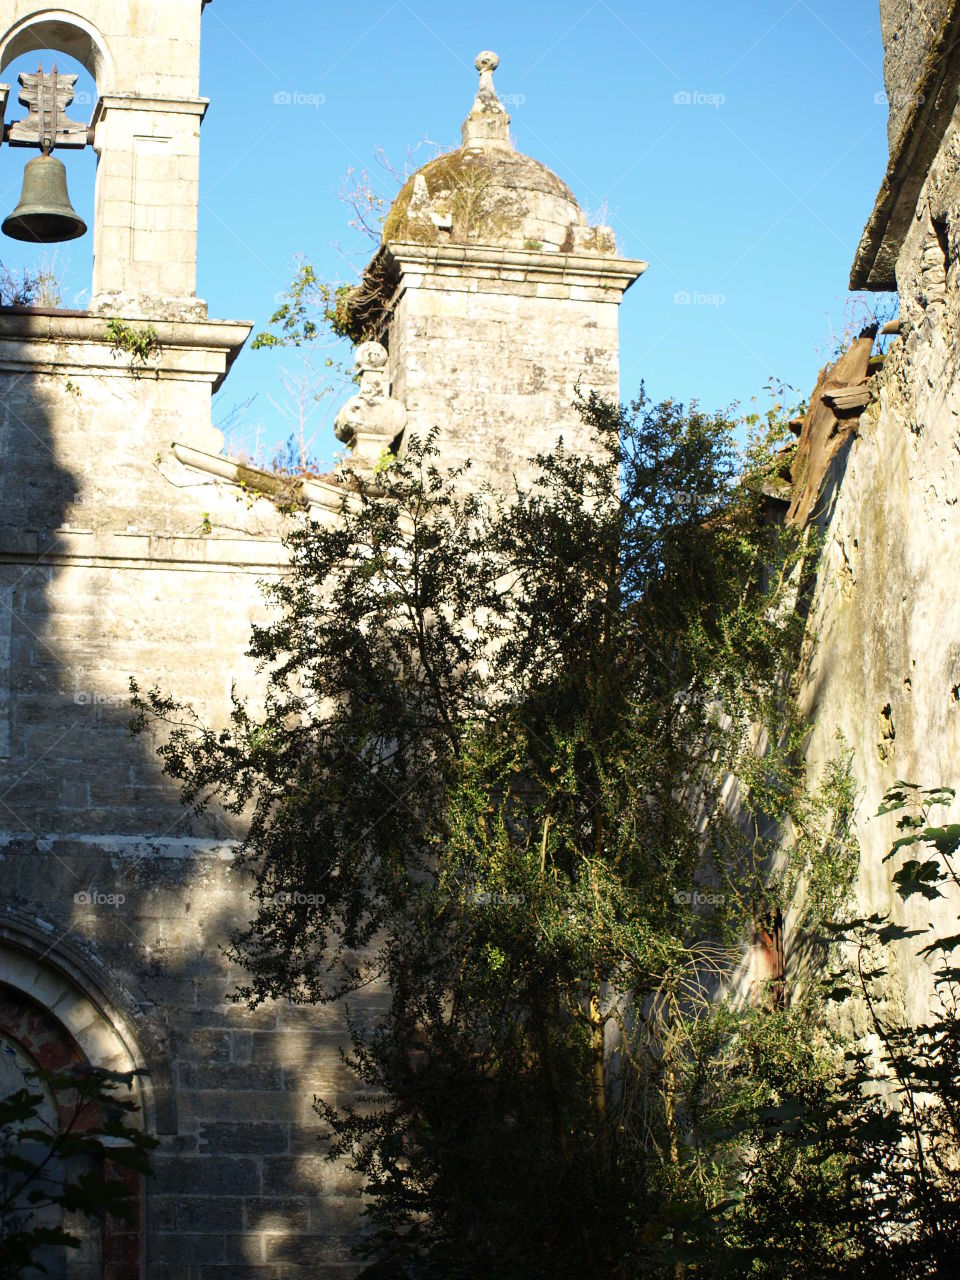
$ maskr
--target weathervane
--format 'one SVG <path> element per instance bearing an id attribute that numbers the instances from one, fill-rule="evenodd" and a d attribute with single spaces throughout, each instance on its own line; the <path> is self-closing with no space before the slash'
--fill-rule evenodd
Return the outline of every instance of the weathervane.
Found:
<path id="1" fill-rule="evenodd" d="M 74 239 L 86 233 L 86 225 L 73 208 L 68 195 L 65 166 L 51 154 L 55 148 L 84 148 L 91 139 L 88 125 L 67 118 L 66 110 L 74 100 L 77 75 L 60 75 L 55 63 L 51 73 L 45 74 L 41 65 L 35 74 L 25 73 L 19 76 L 21 91 L 17 100 L 29 110 L 25 118 L 3 128 L 3 139 L 13 146 L 34 147 L 42 151 L 40 156 L 28 162 L 25 170 L 22 194 L 17 209 L 3 222 L 2 231 L 13 239 L 42 243 L 55 243 Z"/>

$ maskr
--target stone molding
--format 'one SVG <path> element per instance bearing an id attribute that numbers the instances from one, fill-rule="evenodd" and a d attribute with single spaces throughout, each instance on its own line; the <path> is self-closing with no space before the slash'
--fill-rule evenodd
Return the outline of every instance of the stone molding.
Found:
<path id="1" fill-rule="evenodd" d="M 260 495 L 270 496 L 278 492 L 278 476 L 260 469 L 252 467 L 221 454 L 215 455 L 176 442 L 172 447 L 175 456 L 182 465 L 238 486 L 243 486 Z M 312 477 L 295 477 L 290 491 L 304 498 L 311 508 L 320 508 L 338 515 L 341 511 L 345 497 L 356 504 L 360 501 L 341 486 Z"/>
<path id="2" fill-rule="evenodd" d="M 401 275 L 398 293 L 403 291 L 415 276 L 433 275 L 471 280 L 502 280 L 517 284 L 544 284 L 617 290 L 618 298 L 648 269 L 648 262 L 614 256 L 590 254 L 570 254 L 492 246 L 448 244 L 442 245 L 426 245 L 413 242 L 389 242 L 386 249 Z"/>
<path id="3" fill-rule="evenodd" d="M 95 568 L 154 568 L 160 570 L 245 571 L 262 575 L 265 570 L 282 571 L 288 562 L 280 541 L 263 538 L 230 538 L 214 536 L 161 535 L 146 533 L 113 533 L 79 529 L 47 531 L 17 530 L 4 527 L 0 529 L 0 563 L 79 566 Z"/>
<path id="4" fill-rule="evenodd" d="M 43 373 L 131 377 L 131 358 L 118 352 L 106 329 L 110 317 L 85 313 L 0 307 L 0 372 Z M 118 316 L 122 321 L 141 328 L 149 324 L 156 332 L 159 347 L 156 357 L 138 373 L 144 379 L 196 380 L 211 383 L 214 391 L 220 387 L 251 332 L 253 323 L 211 320 L 156 320 Z"/>
<path id="5" fill-rule="evenodd" d="M 108 110 L 143 111 L 153 113 L 181 114 L 198 116 L 202 122 L 205 117 L 211 101 L 209 98 L 176 98 L 142 97 L 131 94 L 107 94 L 98 99 L 91 121 L 91 128 L 95 128 Z"/>

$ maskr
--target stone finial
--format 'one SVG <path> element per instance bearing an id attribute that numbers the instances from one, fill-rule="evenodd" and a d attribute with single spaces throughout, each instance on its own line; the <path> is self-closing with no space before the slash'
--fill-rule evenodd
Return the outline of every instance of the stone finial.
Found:
<path id="1" fill-rule="evenodd" d="M 400 403 L 389 396 L 388 352 L 379 342 L 365 342 L 358 347 L 355 354 L 356 367 L 360 376 L 359 392 L 338 413 L 335 424 L 335 436 L 353 450 L 352 464 L 360 469 L 372 470 L 403 429 L 406 421 L 406 412 Z"/>
<path id="2" fill-rule="evenodd" d="M 415 175 L 413 192 L 408 207 L 408 217 L 415 219 L 429 218 L 430 208 L 430 200 L 429 191 L 423 174 L 419 173 Z"/>
<path id="3" fill-rule="evenodd" d="M 360 344 L 355 353 L 355 364 L 361 374 L 361 386 L 372 375 L 378 376 L 386 368 L 388 357 L 386 349 L 379 343 L 373 341 Z"/>
<path id="4" fill-rule="evenodd" d="M 420 222 L 430 229 L 435 228 L 441 239 L 448 238 L 452 225 L 452 217 L 449 213 L 441 214 L 433 206 L 426 180 L 423 174 L 417 174 L 414 179 L 414 186 L 407 212 L 408 223 Z"/>
<path id="5" fill-rule="evenodd" d="M 483 51 L 476 58 L 475 65 L 480 75 L 480 81 L 476 99 L 462 129 L 463 149 L 471 150 L 513 149 L 509 133 L 510 117 L 497 95 L 492 76 L 499 64 L 499 55 L 490 51 Z"/>

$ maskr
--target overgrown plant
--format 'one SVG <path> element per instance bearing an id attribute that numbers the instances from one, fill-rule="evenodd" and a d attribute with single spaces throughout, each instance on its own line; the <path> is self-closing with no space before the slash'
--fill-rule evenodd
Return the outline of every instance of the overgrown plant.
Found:
<path id="1" fill-rule="evenodd" d="M 369 1243 L 370 1276 L 631 1276 L 658 1273 L 662 1250 L 690 1216 L 723 1200 L 731 1172 L 690 1136 L 733 1105 L 722 1063 L 739 1015 L 712 999 L 739 959 L 743 935 L 771 904 L 766 869 L 782 822 L 803 819 L 802 724 L 787 690 L 804 624 L 786 604 L 803 547 L 768 515 L 764 489 L 772 444 L 756 442 L 745 470 L 730 419 L 640 397 L 629 412 L 592 400 L 582 409 L 598 443 L 588 458 L 559 449 L 538 459 L 539 478 L 507 503 L 439 467 L 433 441 L 413 441 L 332 528 L 301 522 L 289 535 L 290 576 L 267 590 L 278 620 L 254 631 L 251 654 L 266 670 L 269 690 L 259 712 L 235 699 L 228 729 L 211 729 L 161 691 L 135 692 L 136 730 L 159 718 L 170 729 L 160 755 L 190 806 L 220 803 L 246 822 L 238 861 L 256 877 L 257 918 L 233 939 L 232 954 L 249 974 L 238 997 L 325 1003 L 381 982 L 390 1002 L 380 1021 L 353 1020 L 352 1064 L 360 1082 L 393 1102 L 372 1112 L 318 1103 L 330 1127 L 332 1157 L 347 1158 L 365 1177 L 375 1232 Z"/>
<path id="2" fill-rule="evenodd" d="M 741 1174 L 735 1196 L 716 1214 L 687 1225 L 682 1257 L 699 1259 L 694 1275 L 749 1276 L 770 1280 L 789 1275 L 811 1280 L 925 1280 L 954 1275 L 960 1246 L 960 972 L 952 961 L 960 943 L 960 933 L 944 934 L 931 924 L 913 928 L 877 914 L 835 923 L 822 938 L 824 947 L 841 948 L 836 967 L 826 975 L 820 1002 L 812 991 L 806 1007 L 814 1019 L 824 1000 L 833 1001 L 863 1026 L 858 1043 L 851 1048 L 824 1033 L 811 1043 L 806 1062 L 798 1047 L 805 1041 L 804 1010 L 766 1017 L 758 1026 L 767 1048 L 758 1056 L 751 1036 L 741 1042 L 768 1084 L 722 1139 L 741 1149 Z M 898 814 L 899 835 L 886 860 L 896 865 L 891 879 L 901 901 L 939 899 L 946 888 L 957 901 L 960 824 L 933 823 L 932 810 L 953 803 L 955 791 L 900 782 L 887 793 L 878 815 Z M 898 968 L 891 950 L 896 947 L 941 962 L 933 972 L 934 1011 L 923 1024 L 906 1020 L 889 995 Z"/>
<path id="3" fill-rule="evenodd" d="M 26 1072 L 24 1086 L 0 1100 L 0 1280 L 22 1280 L 46 1271 L 54 1250 L 77 1250 L 81 1243 L 66 1214 L 100 1223 L 106 1214 L 130 1222 L 135 1209 L 130 1177 L 149 1174 L 149 1152 L 157 1143 L 132 1123 L 138 1106 L 127 1096 L 134 1076 L 90 1069 L 51 1071 L 38 1069 Z M 59 1111 L 56 1123 L 44 1118 L 49 1097 Z"/>
<path id="4" fill-rule="evenodd" d="M 106 331 L 112 347 L 114 359 L 125 354 L 130 357 L 131 365 L 135 371 L 145 368 L 151 359 L 159 359 L 161 348 L 158 331 L 151 325 L 132 326 L 117 318 L 107 320 Z"/>
<path id="5" fill-rule="evenodd" d="M 62 301 L 61 279 L 57 276 L 54 263 L 42 267 L 37 271 L 23 270 L 17 273 L 0 262 L 0 305 L 18 307 L 59 307 Z"/>
<path id="6" fill-rule="evenodd" d="M 895 1275 L 919 1280 L 951 1274 L 960 1251 L 960 970 L 954 960 L 960 945 L 960 931 L 943 932 L 931 922 L 915 928 L 875 915 L 846 922 L 838 933 L 847 942 L 849 961 L 831 993 L 836 1001 L 859 1001 L 878 1049 L 874 1057 L 862 1053 L 850 1092 L 856 1087 L 857 1120 L 867 1127 L 867 1141 L 852 1154 L 859 1181 L 872 1189 L 864 1207 L 864 1275 Z M 952 807 L 957 792 L 947 785 L 925 790 L 916 783 L 898 782 L 886 795 L 877 815 L 897 814 L 898 836 L 885 860 L 893 865 L 892 883 L 901 902 L 960 901 L 960 823 L 937 824 L 931 817 L 934 810 Z M 891 953 L 894 945 L 936 964 L 931 976 L 933 1007 L 923 1024 L 891 1015 L 885 996 L 896 967 Z M 960 930 L 959 914 L 949 928 Z"/>
<path id="7" fill-rule="evenodd" d="M 329 332 L 338 338 L 350 337 L 349 320 L 343 308 L 352 289 L 347 285 L 335 285 L 321 280 L 309 260 L 300 259 L 290 287 L 284 294 L 268 323 L 268 328 L 257 335 L 252 345 L 253 350 L 275 347 L 300 347 L 315 343 Z M 327 360 L 328 368 L 334 361 Z"/>

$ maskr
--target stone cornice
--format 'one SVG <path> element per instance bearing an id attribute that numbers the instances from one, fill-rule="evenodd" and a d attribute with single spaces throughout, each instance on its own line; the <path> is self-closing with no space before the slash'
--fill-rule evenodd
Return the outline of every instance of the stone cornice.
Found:
<path id="1" fill-rule="evenodd" d="M 920 193 L 957 105 L 960 82 L 960 0 L 954 0 L 941 28 L 937 41 L 926 61 L 914 91 L 913 101 L 891 154 L 887 170 L 871 215 L 862 236 L 851 272 L 850 289 L 896 290 L 896 263 L 908 230 L 915 216 Z"/>
<path id="2" fill-rule="evenodd" d="M 264 572 L 282 572 L 289 562 L 279 538 L 252 537 L 196 536 L 142 532 L 117 532 L 63 528 L 51 531 L 17 530 L 0 527 L 0 563 L 66 565 L 118 569 L 249 572 L 262 576 Z"/>
<path id="3" fill-rule="evenodd" d="M 518 281 L 616 289 L 622 294 L 648 269 L 646 261 L 594 254 L 570 254 L 495 246 L 451 244 L 427 245 L 415 242 L 390 242 L 385 248 L 403 277 L 415 274 L 455 274 L 469 278 L 492 278 Z"/>
<path id="4" fill-rule="evenodd" d="M 177 460 L 184 466 L 267 497 L 303 498 L 311 508 L 319 508 L 339 514 L 343 507 L 344 499 L 359 506 L 359 499 L 342 486 L 313 477 L 299 477 L 287 483 L 274 474 L 222 455 L 213 455 L 180 443 L 174 443 L 172 447 Z"/>
<path id="5" fill-rule="evenodd" d="M 250 322 L 210 320 L 159 320 L 117 317 L 137 330 L 150 326 L 156 333 L 159 349 L 144 368 L 133 367 L 129 356 L 117 350 L 107 328 L 110 317 L 72 311 L 0 308 L 0 370 L 33 373 L 67 373 L 130 377 L 134 372 L 143 379 L 156 378 L 190 379 L 210 382 L 218 390 L 253 328 Z"/>
<path id="6" fill-rule="evenodd" d="M 210 98 L 182 98 L 144 97 L 126 94 L 106 94 L 97 101 L 91 121 L 90 127 L 94 129 L 108 110 L 144 111 L 194 115 L 204 118 L 210 104 Z"/>

